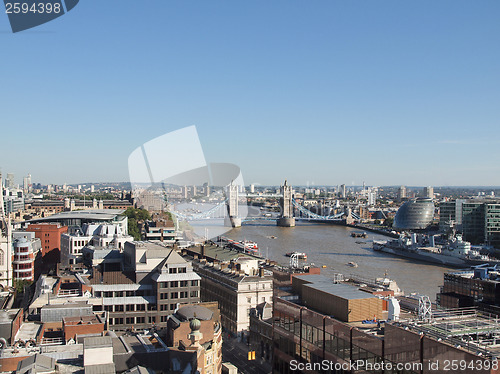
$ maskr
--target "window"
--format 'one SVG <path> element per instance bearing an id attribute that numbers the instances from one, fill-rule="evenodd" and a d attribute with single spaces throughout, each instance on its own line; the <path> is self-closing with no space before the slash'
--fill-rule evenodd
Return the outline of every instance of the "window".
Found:
<path id="1" fill-rule="evenodd" d="M 168 309 L 168 304 L 161 304 L 160 306 L 160 310 L 163 311 L 169 310 Z"/>
<path id="2" fill-rule="evenodd" d="M 160 295 L 160 299 L 168 299 L 168 293 L 161 293 Z"/>
<path id="3" fill-rule="evenodd" d="M 115 312 L 123 312 L 124 310 L 124 306 L 122 305 L 115 305 Z"/>
<path id="4" fill-rule="evenodd" d="M 176 304 L 170 304 L 170 310 L 175 310 L 176 308 Z"/>
<path id="5" fill-rule="evenodd" d="M 145 323 L 145 317 L 137 317 L 136 319 L 136 323 Z"/>
<path id="6" fill-rule="evenodd" d="M 178 273 L 177 272 L 177 268 L 169 268 L 169 273 L 172 274 Z"/>
<path id="7" fill-rule="evenodd" d="M 187 268 L 185 267 L 181 267 L 179 268 L 178 269 L 178 273 L 185 273 L 187 272 Z"/>
<path id="8" fill-rule="evenodd" d="M 251 297 L 247 297 L 247 303 L 251 303 L 252 298 Z"/>
<path id="9" fill-rule="evenodd" d="M 116 292 L 115 293 L 115 297 L 123 297 L 123 291 L 118 291 Z"/>
<path id="10" fill-rule="evenodd" d="M 126 324 L 134 324 L 134 317 L 129 317 L 127 318 L 126 319 Z"/>
<path id="11" fill-rule="evenodd" d="M 177 288 L 178 286 L 178 281 L 171 281 L 170 284 L 170 288 Z"/>
<path id="12" fill-rule="evenodd" d="M 173 292 L 170 294 L 170 298 L 173 299 L 177 299 L 178 297 L 178 292 Z"/>
<path id="13" fill-rule="evenodd" d="M 187 287 L 188 285 L 188 281 L 180 281 L 180 287 Z"/>
<path id="14" fill-rule="evenodd" d="M 198 291 L 191 291 L 190 293 L 190 297 L 198 297 Z"/>
<path id="15" fill-rule="evenodd" d="M 136 311 L 145 311 L 145 304 L 139 304 L 137 305 L 136 306 Z"/>
<path id="16" fill-rule="evenodd" d="M 156 321 L 156 317 L 152 316 L 151 315 L 148 319 L 148 323 L 155 323 Z"/>
<path id="17" fill-rule="evenodd" d="M 191 286 L 198 286 L 198 280 L 194 280 L 192 281 L 191 282 Z"/>
<path id="18" fill-rule="evenodd" d="M 166 322 L 167 321 L 167 317 L 169 316 L 161 316 L 161 322 Z"/>
<path id="19" fill-rule="evenodd" d="M 186 298 L 188 297 L 188 293 L 187 291 L 183 291 L 181 292 L 180 293 L 180 298 Z"/>

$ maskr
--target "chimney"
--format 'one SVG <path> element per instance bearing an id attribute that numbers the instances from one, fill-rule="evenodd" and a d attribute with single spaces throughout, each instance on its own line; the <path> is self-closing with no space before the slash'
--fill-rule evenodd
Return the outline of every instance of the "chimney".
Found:
<path id="1" fill-rule="evenodd" d="M 205 246 L 203 245 L 201 245 L 200 252 L 200 257 L 204 258 L 205 256 Z"/>
<path id="2" fill-rule="evenodd" d="M 265 273 L 264 275 L 264 269 L 263 268 L 259 268 L 259 275 L 260 277 L 264 277 Z"/>

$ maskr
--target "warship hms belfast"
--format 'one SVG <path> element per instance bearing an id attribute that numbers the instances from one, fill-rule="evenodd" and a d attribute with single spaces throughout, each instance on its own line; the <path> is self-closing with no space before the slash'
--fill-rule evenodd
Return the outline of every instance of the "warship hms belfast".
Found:
<path id="1" fill-rule="evenodd" d="M 490 264 L 500 264 L 500 260 L 488 256 L 483 254 L 478 250 L 472 248 L 470 243 L 463 240 L 461 235 L 456 234 L 452 238 L 447 240 L 442 244 L 437 244 L 434 236 L 413 233 L 411 234 L 402 234 L 398 239 L 385 241 L 373 241 L 373 250 L 379 251 L 398 256 L 441 265 L 453 267 L 465 267 L 473 265 Z"/>

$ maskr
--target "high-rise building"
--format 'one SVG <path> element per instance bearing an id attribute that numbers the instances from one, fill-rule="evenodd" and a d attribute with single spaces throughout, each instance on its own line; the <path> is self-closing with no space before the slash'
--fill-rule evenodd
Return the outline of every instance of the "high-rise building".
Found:
<path id="1" fill-rule="evenodd" d="M 428 198 L 434 199 L 434 191 L 433 187 L 429 186 L 425 187 L 424 186 L 423 193 L 423 197 Z"/>
<path id="2" fill-rule="evenodd" d="M 440 209 L 439 216 L 440 218 L 439 223 L 439 227 L 441 232 L 445 232 L 449 231 L 451 227 L 453 227 L 460 231 L 462 228 L 462 206 L 465 200 L 461 199 L 457 199 L 451 201 L 441 202 L 439 207 Z"/>
<path id="3" fill-rule="evenodd" d="M 15 174 L 9 173 L 8 172 L 5 183 L 5 187 L 8 189 L 13 189 L 15 188 L 14 175 Z"/>
<path id="4" fill-rule="evenodd" d="M 373 206 L 376 204 L 377 194 L 377 190 L 373 188 L 370 188 L 368 192 L 367 201 L 368 206 Z"/>
<path id="5" fill-rule="evenodd" d="M 340 187 L 340 197 L 343 199 L 347 198 L 346 197 L 346 185 L 344 184 L 343 183 Z"/>
<path id="6" fill-rule="evenodd" d="M 398 192 L 398 201 L 400 201 L 404 200 L 407 196 L 407 191 L 406 187 L 402 185 L 402 186 L 399 187 Z"/>
<path id="7" fill-rule="evenodd" d="M 31 174 L 28 174 L 27 176 L 23 178 L 23 187 L 24 193 L 29 193 L 31 190 L 32 183 L 31 180 Z"/>

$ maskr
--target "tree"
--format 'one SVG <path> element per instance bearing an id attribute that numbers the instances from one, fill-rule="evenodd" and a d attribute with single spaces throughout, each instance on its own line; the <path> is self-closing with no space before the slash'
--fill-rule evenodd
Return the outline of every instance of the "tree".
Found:
<path id="1" fill-rule="evenodd" d="M 141 240 L 141 233 L 139 227 L 139 222 L 143 222 L 152 218 L 148 210 L 137 208 L 129 207 L 123 214 L 128 217 L 128 229 L 129 235 L 133 236 L 135 240 Z"/>
<path id="2" fill-rule="evenodd" d="M 141 232 L 140 234 L 138 223 L 136 219 L 134 218 L 129 218 L 128 221 L 128 231 L 129 235 L 133 236 L 135 241 L 136 239 L 137 241 L 141 240 Z"/>

